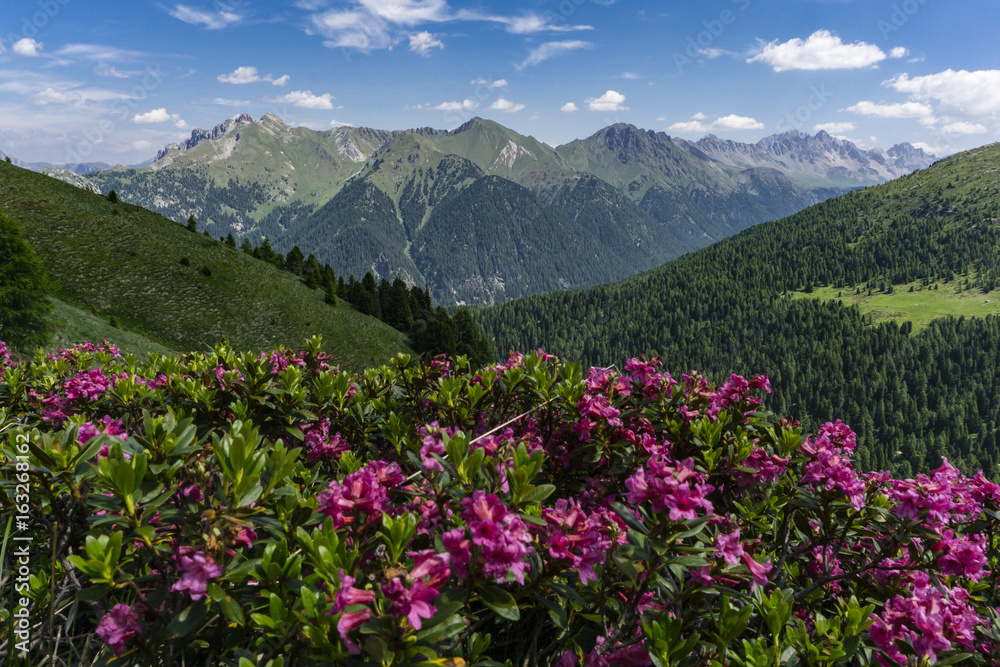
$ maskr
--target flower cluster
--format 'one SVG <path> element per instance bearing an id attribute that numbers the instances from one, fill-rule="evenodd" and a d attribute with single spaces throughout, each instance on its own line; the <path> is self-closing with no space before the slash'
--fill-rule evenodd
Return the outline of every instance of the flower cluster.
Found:
<path id="1" fill-rule="evenodd" d="M 328 488 L 317 496 L 318 509 L 321 514 L 332 517 L 335 527 L 369 522 L 380 518 L 383 512 L 390 508 L 389 491 L 401 485 L 405 481 L 397 464 L 375 461 L 346 477 L 342 484 L 335 480 L 328 483 Z"/>
<path id="2" fill-rule="evenodd" d="M 697 517 L 697 511 L 701 509 L 708 513 L 713 512 L 713 504 L 707 497 L 715 488 L 702 480 L 704 476 L 694 471 L 694 458 L 688 458 L 673 465 L 660 458 L 651 458 L 645 467 L 640 469 L 625 482 L 629 491 L 626 497 L 628 501 L 637 505 L 649 501 L 654 513 L 669 512 L 670 521 L 692 520 Z"/>

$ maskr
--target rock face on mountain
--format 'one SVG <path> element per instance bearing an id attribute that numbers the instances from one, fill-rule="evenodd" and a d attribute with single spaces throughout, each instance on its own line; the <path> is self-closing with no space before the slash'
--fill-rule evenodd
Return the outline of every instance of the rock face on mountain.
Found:
<path id="1" fill-rule="evenodd" d="M 98 186 L 82 175 L 63 168 L 43 168 L 40 173 L 44 174 L 75 186 L 82 189 L 87 190 L 96 194 L 102 194 L 101 190 Z"/>
<path id="2" fill-rule="evenodd" d="M 930 164 L 933 158 L 907 144 L 867 151 L 823 132 L 813 136 L 791 131 L 749 145 L 709 136 L 695 143 L 626 124 L 611 125 L 588 137 L 555 148 L 489 120 L 474 118 L 454 130 L 418 129 L 391 131 L 343 126 L 321 131 L 289 126 L 272 113 L 255 120 L 245 113 L 162 150 L 148 169 L 113 169 L 88 176 L 99 188 L 183 222 L 192 214 L 212 236 L 248 237 L 256 244 L 265 236 L 279 253 L 297 246 L 343 273 L 426 283 L 439 303 L 493 303 L 516 296 L 625 278 L 761 222 L 780 218 L 847 190 L 884 181 Z"/>
<path id="3" fill-rule="evenodd" d="M 796 130 L 764 138 L 752 145 L 726 140 L 710 135 L 696 142 L 676 141 L 693 147 L 712 159 L 725 164 L 742 168 L 765 167 L 776 169 L 785 173 L 795 180 L 816 185 L 832 187 L 853 187 L 874 184 L 894 179 L 918 169 L 926 168 L 937 159 L 907 143 L 896 145 L 888 151 L 878 148 L 863 151 L 850 141 L 837 138 L 822 130 L 813 136 Z"/>
<path id="4" fill-rule="evenodd" d="M 253 123 L 254 119 L 248 114 L 244 113 L 233 119 L 229 119 L 217 125 L 211 130 L 194 129 L 190 138 L 183 142 L 168 145 L 158 153 L 155 162 L 159 161 L 166 157 L 171 150 L 186 151 L 193 149 L 204 141 L 216 141 L 227 135 L 232 131 L 242 125 Z"/>

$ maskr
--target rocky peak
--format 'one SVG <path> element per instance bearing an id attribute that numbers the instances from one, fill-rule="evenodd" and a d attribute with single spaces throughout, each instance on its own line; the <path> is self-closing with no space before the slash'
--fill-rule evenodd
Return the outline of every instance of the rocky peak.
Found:
<path id="1" fill-rule="evenodd" d="M 254 119 L 248 113 L 242 113 L 234 119 L 229 119 L 217 125 L 213 129 L 208 131 L 197 128 L 193 130 L 189 139 L 178 144 L 169 144 L 157 154 L 156 160 L 158 161 L 167 155 L 172 148 L 181 151 L 190 150 L 204 141 L 217 140 L 225 136 L 235 129 L 245 125 L 254 123 Z"/>

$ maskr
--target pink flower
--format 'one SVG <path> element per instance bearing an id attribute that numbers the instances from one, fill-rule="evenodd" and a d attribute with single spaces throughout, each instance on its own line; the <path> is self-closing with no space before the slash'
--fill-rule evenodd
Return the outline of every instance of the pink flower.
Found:
<path id="1" fill-rule="evenodd" d="M 190 547 L 181 547 L 175 557 L 178 568 L 182 573 L 181 578 L 171 587 L 171 591 L 178 592 L 187 592 L 193 601 L 197 601 L 207 597 L 207 586 L 208 580 L 221 576 L 222 568 L 200 551 L 190 553 L 194 550 Z"/>
<path id="2" fill-rule="evenodd" d="M 99 639 L 110 647 L 116 655 L 121 655 L 124 651 L 125 642 L 142 633 L 143 629 L 138 620 L 140 615 L 127 604 L 118 604 L 102 617 L 95 632 Z"/>
<path id="3" fill-rule="evenodd" d="M 466 566 L 471 560 L 471 548 L 472 544 L 471 540 L 466 538 L 466 531 L 462 528 L 456 528 L 445 532 L 441 536 L 443 545 L 448 551 L 451 556 L 451 565 L 452 569 L 458 578 L 464 580 L 467 578 L 467 570 Z"/>
<path id="4" fill-rule="evenodd" d="M 669 511 L 669 517 L 671 521 L 692 520 L 696 518 L 698 509 L 703 509 L 708 513 L 713 512 L 713 504 L 705 497 L 714 490 L 714 486 L 702 482 L 702 476 L 694 471 L 693 458 L 688 458 L 671 467 L 663 460 L 658 457 L 648 460 L 646 468 L 640 468 L 634 476 L 625 481 L 629 491 L 626 495 L 628 501 L 637 504 L 651 500 L 652 510 L 657 513 Z"/>
<path id="5" fill-rule="evenodd" d="M 305 433 L 304 440 L 308 463 L 312 464 L 319 460 L 335 461 L 339 454 L 347 450 L 348 444 L 338 432 L 331 436 L 329 432 L 331 423 L 327 417 L 315 424 L 306 424 L 299 427 Z"/>
<path id="6" fill-rule="evenodd" d="M 86 401 L 94 401 L 106 392 L 110 385 L 110 380 L 106 377 L 101 368 L 98 367 L 78 374 L 67 380 L 64 385 L 65 396 L 70 400 L 82 399 Z"/>
<path id="7" fill-rule="evenodd" d="M 432 618 L 437 609 L 430 603 L 438 597 L 439 593 L 437 589 L 425 587 L 423 583 L 419 581 L 414 582 L 407 588 L 398 577 L 393 579 L 386 585 L 382 589 L 386 599 L 390 601 L 392 609 L 397 615 L 405 616 L 414 630 L 420 630 L 422 626 L 422 619 Z"/>
<path id="8" fill-rule="evenodd" d="M 755 585 L 763 586 L 768 583 L 768 575 L 772 569 L 769 557 L 763 564 L 756 561 L 748 554 L 744 552 L 740 557 L 749 570 Z"/>
<path id="9" fill-rule="evenodd" d="M 342 484 L 333 479 L 328 485 L 328 489 L 318 494 L 317 499 L 319 512 L 333 519 L 335 527 L 353 524 L 359 520 L 370 521 L 381 518 L 382 512 L 389 507 L 388 490 L 401 484 L 404 479 L 397 464 L 375 461 L 346 477 Z"/>
<path id="10" fill-rule="evenodd" d="M 602 526 L 599 516 L 588 516 L 575 500 L 558 499 L 554 508 L 543 507 L 543 517 L 549 525 L 550 531 L 548 542 L 549 554 L 555 559 L 567 561 L 577 570 L 582 584 L 598 581 L 594 566 L 603 563 L 612 545 L 610 540 L 602 530 Z"/>
<path id="11" fill-rule="evenodd" d="M 354 612 L 344 612 L 337 624 L 338 631 L 346 647 L 351 654 L 360 654 L 360 649 L 357 644 L 347 637 L 349 633 L 370 619 L 372 614 L 371 609 L 367 607 Z"/>
<path id="12" fill-rule="evenodd" d="M 497 496 L 476 489 L 471 497 L 462 498 L 461 502 L 464 509 L 460 517 L 466 520 L 471 535 L 473 545 L 480 548 L 484 574 L 499 583 L 503 583 L 510 573 L 520 583 L 524 584 L 524 574 L 528 567 L 527 557 L 533 552 L 531 535 L 520 517 L 510 512 Z"/>
<path id="13" fill-rule="evenodd" d="M 820 435 L 802 445 L 801 451 L 813 459 L 806 464 L 801 482 L 820 490 L 838 490 L 844 494 L 855 509 L 859 510 L 864 507 L 865 484 L 853 468 L 848 455 L 854 446 L 854 435 L 847 426 L 839 422 L 829 423 L 820 428 Z"/>
<path id="14" fill-rule="evenodd" d="M 420 458 L 425 470 L 429 471 L 434 470 L 443 471 L 441 464 L 431 455 L 436 454 L 441 457 L 445 456 L 444 434 L 450 437 L 455 435 L 458 429 L 451 427 L 440 428 L 438 421 L 434 421 L 425 427 L 417 427 L 418 434 L 424 434 L 420 451 Z"/>
<path id="15" fill-rule="evenodd" d="M 722 559 L 730 565 L 737 565 L 741 557 L 745 555 L 742 543 L 740 541 L 740 529 L 736 528 L 734 531 L 728 534 L 720 533 L 716 538 L 716 551 L 715 556 Z"/>

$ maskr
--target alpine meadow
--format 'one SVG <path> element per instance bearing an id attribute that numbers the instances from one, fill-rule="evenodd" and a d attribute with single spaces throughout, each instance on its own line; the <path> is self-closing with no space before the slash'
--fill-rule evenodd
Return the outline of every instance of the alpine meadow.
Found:
<path id="1" fill-rule="evenodd" d="M 611 0 L 244 0 L 137 2 L 95 18 L 92 5 L 68 0 L 9 0 L 0 22 L 0 664 L 15 667 L 392 667 L 908 667 L 1000 665 L 1000 110 L 996 2 L 973 0 L 960 6 L 916 0 L 710 0 L 700 3 Z"/>

